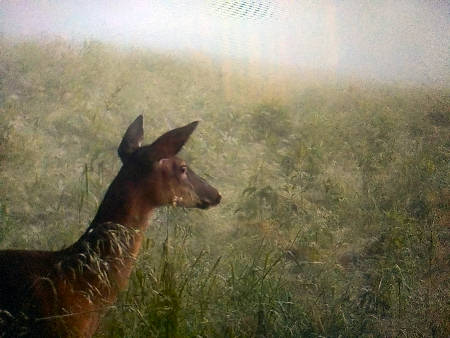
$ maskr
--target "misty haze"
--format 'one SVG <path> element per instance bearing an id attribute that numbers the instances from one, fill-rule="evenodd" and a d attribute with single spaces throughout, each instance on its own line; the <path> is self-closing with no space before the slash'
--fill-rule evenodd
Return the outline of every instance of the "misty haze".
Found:
<path id="1" fill-rule="evenodd" d="M 132 0 L 128 1 L 86 0 L 0 0 L 0 337 L 418 337 L 448 337 L 450 332 L 450 216 L 450 66 L 450 6 L 447 1 L 335 0 L 314 1 L 250 0 Z"/>
<path id="2" fill-rule="evenodd" d="M 222 1 L 218 0 L 204 1 L 146 1 L 142 0 L 120 1 L 5 1 L 0 2 L 1 10 L 1 30 L 6 36 L 19 37 L 47 37 L 56 36 L 71 40 L 93 39 L 131 46 L 141 46 L 158 50 L 200 52 L 223 57 L 232 57 L 251 62 L 278 64 L 304 69 L 332 71 L 339 75 L 349 75 L 372 79 L 442 85 L 448 83 L 450 76 L 449 54 L 450 42 L 450 5 L 444 1 L 305 1 Z"/>

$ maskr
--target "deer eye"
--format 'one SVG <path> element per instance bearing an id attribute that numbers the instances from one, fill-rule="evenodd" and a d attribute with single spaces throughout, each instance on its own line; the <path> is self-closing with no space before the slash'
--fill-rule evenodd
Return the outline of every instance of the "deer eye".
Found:
<path id="1" fill-rule="evenodd" d="M 187 171 L 187 166 L 186 165 L 182 165 L 180 168 L 181 173 L 186 173 Z"/>

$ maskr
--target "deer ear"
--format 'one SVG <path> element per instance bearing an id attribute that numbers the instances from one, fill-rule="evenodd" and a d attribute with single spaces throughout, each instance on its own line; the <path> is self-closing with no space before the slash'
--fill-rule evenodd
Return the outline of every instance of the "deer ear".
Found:
<path id="1" fill-rule="evenodd" d="M 153 156 L 154 160 L 159 160 L 163 158 L 168 158 L 176 155 L 187 141 L 192 133 L 198 125 L 199 121 L 195 121 L 183 127 L 177 128 L 170 131 L 166 133 L 161 136 L 154 142 L 150 146 L 150 150 Z"/>
<path id="2" fill-rule="evenodd" d="M 125 133 L 121 142 L 118 149 L 118 154 L 124 164 L 129 158 L 137 149 L 141 147 L 144 133 L 143 128 L 143 116 L 139 115 L 130 125 Z"/>

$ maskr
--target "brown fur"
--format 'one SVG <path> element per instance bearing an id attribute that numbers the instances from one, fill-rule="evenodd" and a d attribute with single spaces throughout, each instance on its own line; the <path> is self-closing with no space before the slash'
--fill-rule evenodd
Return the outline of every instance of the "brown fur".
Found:
<path id="1" fill-rule="evenodd" d="M 174 156 L 180 149 L 195 127 L 197 123 L 170 131 L 159 138 L 152 146 L 140 147 L 143 133 L 141 116 L 128 128 L 118 152 L 125 164 L 110 186 L 91 225 L 79 240 L 68 248 L 56 252 L 13 250 L 0 251 L 0 337 L 90 337 L 95 333 L 102 315 L 116 299 L 119 291 L 125 288 L 141 246 L 145 231 L 154 208 L 169 204 L 178 204 L 188 207 L 207 207 L 219 204 L 220 194 L 186 167 L 184 161 Z"/>

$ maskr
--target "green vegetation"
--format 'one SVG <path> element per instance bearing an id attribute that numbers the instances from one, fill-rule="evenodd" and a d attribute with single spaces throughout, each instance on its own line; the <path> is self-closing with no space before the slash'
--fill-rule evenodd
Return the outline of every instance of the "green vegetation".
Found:
<path id="1" fill-rule="evenodd" d="M 405 87 L 354 81 L 331 82 L 308 80 L 300 74 L 288 76 L 248 75 L 233 63 L 223 65 L 200 56 L 184 59 L 137 50 L 125 51 L 94 42 L 74 46 L 62 41 L 13 43 L 3 40 L 0 44 L 0 248 L 59 249 L 75 241 L 87 228 L 107 187 L 121 165 L 115 151 L 126 127 L 137 115 L 143 112 L 147 143 L 168 129 L 199 119 L 203 121 L 181 154 L 199 174 L 207 178 L 223 194 L 223 202 L 216 208 L 206 211 L 167 208 L 158 210 L 128 287 L 115 307 L 109 309 L 97 337 L 392 337 L 444 337 L 450 334 L 449 212 L 450 90 Z"/>

